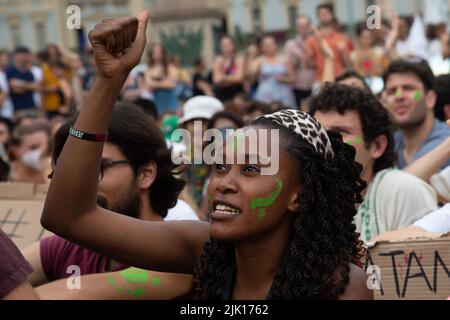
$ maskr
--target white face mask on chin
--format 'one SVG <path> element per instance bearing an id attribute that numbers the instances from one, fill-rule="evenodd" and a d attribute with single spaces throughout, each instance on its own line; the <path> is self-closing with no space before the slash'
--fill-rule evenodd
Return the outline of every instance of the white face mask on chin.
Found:
<path id="1" fill-rule="evenodd" d="M 37 171 L 43 171 L 44 168 L 42 164 L 41 157 L 42 153 L 41 150 L 37 149 L 35 150 L 29 151 L 22 155 L 21 160 L 25 165 Z"/>

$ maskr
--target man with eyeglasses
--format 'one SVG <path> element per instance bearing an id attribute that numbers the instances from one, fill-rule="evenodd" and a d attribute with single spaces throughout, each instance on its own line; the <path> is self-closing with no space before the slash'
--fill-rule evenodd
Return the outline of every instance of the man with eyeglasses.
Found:
<path id="1" fill-rule="evenodd" d="M 101 207 L 129 216 L 147 221 L 178 220 L 198 220 L 197 216 L 185 202 L 177 199 L 184 186 L 184 182 L 173 175 L 175 167 L 171 160 L 171 153 L 157 124 L 137 106 L 119 102 L 113 114 L 107 137 L 103 150 L 101 165 L 98 171 L 98 179 L 92 179 L 92 183 L 98 183 L 97 204 Z M 48 282 L 55 281 L 36 289 L 41 298 L 74 299 L 127 299 L 136 297 L 125 292 L 118 292 L 116 288 L 110 285 L 108 279 L 123 280 L 124 271 L 128 266 L 83 248 L 57 236 L 53 236 L 40 241 L 24 250 L 24 255 L 33 267 L 34 271 L 29 280 L 34 287 Z M 191 287 L 191 276 L 151 272 L 161 283 L 158 291 L 144 289 L 144 293 L 138 298 L 159 299 L 170 299 L 185 294 Z M 59 129 L 54 139 L 53 161 L 55 165 L 64 145 L 74 121 L 70 121 Z M 73 265 L 80 267 L 82 290 L 68 290 L 66 286 L 66 278 L 72 274 L 66 270 Z M 169 283 L 176 284 L 164 289 Z M 48 177 L 58 174 L 57 170 Z M 65 168 L 57 168 L 62 172 Z"/>

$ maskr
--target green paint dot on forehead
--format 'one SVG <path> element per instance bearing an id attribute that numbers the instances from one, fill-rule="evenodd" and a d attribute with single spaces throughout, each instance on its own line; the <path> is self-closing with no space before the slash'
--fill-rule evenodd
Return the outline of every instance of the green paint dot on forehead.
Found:
<path id="1" fill-rule="evenodd" d="M 143 283 L 147 282 L 149 277 L 148 275 L 148 271 L 145 270 L 132 267 L 132 268 L 127 269 L 120 272 L 121 276 L 126 280 L 133 283 Z"/>

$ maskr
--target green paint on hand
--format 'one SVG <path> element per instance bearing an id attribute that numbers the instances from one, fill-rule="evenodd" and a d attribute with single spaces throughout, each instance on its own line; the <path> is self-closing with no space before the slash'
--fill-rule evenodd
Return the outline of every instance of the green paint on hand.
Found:
<path id="1" fill-rule="evenodd" d="M 236 153 L 239 144 L 241 143 L 245 136 L 243 131 L 242 130 L 238 130 L 240 131 L 237 131 L 235 136 L 234 137 L 233 145 L 233 149 Z"/>
<path id="2" fill-rule="evenodd" d="M 125 290 L 125 288 L 123 287 L 121 287 L 117 289 L 118 292 L 123 293 Z"/>
<path id="3" fill-rule="evenodd" d="M 127 269 L 120 272 L 121 276 L 126 280 L 133 283 L 144 283 L 148 281 L 149 280 L 148 271 L 145 270 L 132 267 L 132 268 Z"/>
<path id="4" fill-rule="evenodd" d="M 115 284 L 115 280 L 110 274 L 108 277 L 108 282 L 110 285 L 114 285 Z"/>
<path id="5" fill-rule="evenodd" d="M 156 286 L 159 285 L 160 285 L 161 281 L 159 278 L 155 277 L 153 277 L 151 281 L 152 284 Z"/>
<path id="6" fill-rule="evenodd" d="M 267 207 L 273 205 L 281 193 L 283 185 L 282 181 L 277 178 L 276 181 L 276 186 L 275 190 L 271 192 L 267 198 L 258 198 L 251 201 L 251 209 L 255 209 L 259 207 Z M 263 216 L 261 209 L 260 212 L 258 216 Z M 264 217 L 265 215 L 265 209 L 264 211 Z"/>
<path id="7" fill-rule="evenodd" d="M 423 98 L 423 94 L 422 91 L 418 90 L 416 90 L 416 91 L 413 98 L 414 102 L 418 102 L 419 101 Z"/>

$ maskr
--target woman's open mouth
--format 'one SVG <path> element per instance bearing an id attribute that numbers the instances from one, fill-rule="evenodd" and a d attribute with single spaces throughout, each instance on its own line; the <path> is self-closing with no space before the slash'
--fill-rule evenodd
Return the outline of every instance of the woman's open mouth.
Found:
<path id="1" fill-rule="evenodd" d="M 231 205 L 231 204 L 220 201 L 215 201 L 213 204 L 213 209 L 212 216 L 230 216 L 230 217 L 239 215 L 242 211 L 240 209 Z"/>

